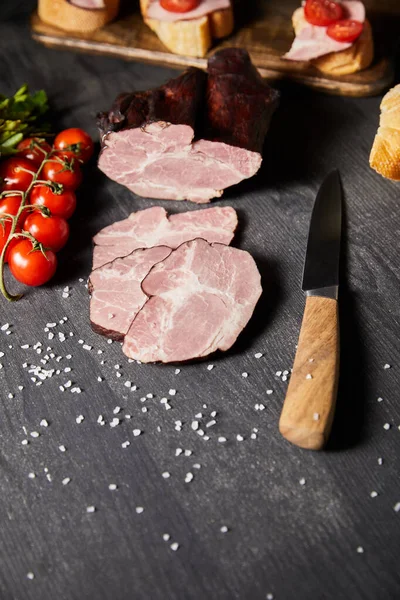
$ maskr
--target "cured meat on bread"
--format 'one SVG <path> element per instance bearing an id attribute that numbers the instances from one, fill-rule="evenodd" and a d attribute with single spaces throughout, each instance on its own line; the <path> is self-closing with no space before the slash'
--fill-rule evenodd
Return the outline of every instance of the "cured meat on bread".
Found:
<path id="1" fill-rule="evenodd" d="M 383 98 L 381 104 L 380 124 L 372 146 L 370 157 L 370 166 L 379 173 L 385 177 L 394 180 L 400 180 L 400 84 L 392 88 Z"/>
<path id="2" fill-rule="evenodd" d="M 221 196 L 224 189 L 254 175 L 260 167 L 262 146 L 273 113 L 278 103 L 278 93 L 265 82 L 252 64 L 247 51 L 240 49 L 223 49 L 208 59 L 208 77 L 194 67 L 156 90 L 119 95 L 109 113 L 100 113 L 98 120 L 102 146 L 98 166 L 107 175 L 142 196 L 161 199 L 188 200 L 199 203 L 209 202 L 212 198 Z"/>
<path id="3" fill-rule="evenodd" d="M 226 37 L 232 33 L 234 26 L 233 12 L 230 0 L 203 0 L 193 9 L 183 13 L 165 10 L 161 5 L 159 0 L 140 0 L 141 12 L 145 22 L 157 35 L 167 48 L 173 53 L 196 57 L 204 57 L 215 39 Z"/>
<path id="4" fill-rule="evenodd" d="M 39 16 L 42 21 L 51 25 L 67 31 L 87 32 L 96 30 L 115 18 L 119 10 L 120 0 L 39 0 L 38 5 L 38 12 Z"/>
<path id="5" fill-rule="evenodd" d="M 296 37 L 290 50 L 282 57 L 289 60 L 298 61 L 308 61 L 320 71 L 324 73 L 339 76 L 353 73 L 368 67 L 372 63 L 374 50 L 372 32 L 369 21 L 365 17 L 365 6 L 360 0 L 343 0 L 337 3 L 343 8 L 345 18 L 363 24 L 362 33 L 356 40 L 351 42 L 334 40 L 327 33 L 327 27 L 310 24 L 306 19 L 304 5 L 294 11 L 292 18 L 292 22 Z"/>
<path id="6" fill-rule="evenodd" d="M 230 207 L 214 207 L 202 210 L 190 211 L 169 216 L 163 207 L 153 207 L 130 214 L 128 218 L 103 228 L 94 238 L 93 270 L 118 258 L 128 255 L 136 249 L 163 245 L 172 248 L 176 248 L 186 241 L 199 237 L 203 238 L 210 242 L 219 242 L 228 245 L 233 238 L 238 222 L 236 211 Z"/>
<path id="7" fill-rule="evenodd" d="M 218 350 L 229 350 L 251 317 L 262 291 L 259 272 L 253 259 L 248 252 L 216 243 L 210 244 L 201 238 L 183 244 L 162 261 L 155 265 L 142 282 L 142 290 L 149 298 L 132 322 L 123 344 L 123 351 L 128 357 L 145 362 L 178 362 L 204 357 Z"/>

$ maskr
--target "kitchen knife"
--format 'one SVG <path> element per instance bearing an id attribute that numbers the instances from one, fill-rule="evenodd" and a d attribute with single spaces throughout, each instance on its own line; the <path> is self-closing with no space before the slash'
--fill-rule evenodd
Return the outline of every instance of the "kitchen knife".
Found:
<path id="1" fill-rule="evenodd" d="M 306 304 L 293 368 L 279 423 L 280 433 L 289 441 L 303 448 L 318 450 L 323 448 L 328 438 L 333 420 L 337 391 L 339 368 L 339 327 L 338 304 L 339 264 L 340 254 L 342 191 L 339 173 L 336 169 L 328 175 L 319 189 L 312 212 L 304 268 L 302 288 L 306 294 Z"/>

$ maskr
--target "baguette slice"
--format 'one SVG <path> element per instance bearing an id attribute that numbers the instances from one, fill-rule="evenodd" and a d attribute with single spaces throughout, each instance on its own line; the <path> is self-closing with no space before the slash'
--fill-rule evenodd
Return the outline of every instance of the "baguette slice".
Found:
<path id="1" fill-rule="evenodd" d="M 324 73 L 337 76 L 351 74 L 366 68 L 372 63 L 374 52 L 373 38 L 371 26 L 368 20 L 365 20 L 363 31 L 359 38 L 354 42 L 350 48 L 337 52 L 330 53 L 317 58 L 310 61 L 318 70 Z M 296 36 L 306 23 L 304 15 L 304 10 L 301 6 L 293 14 L 292 21 Z"/>
<path id="2" fill-rule="evenodd" d="M 390 90 L 383 98 L 380 106 L 381 110 L 380 123 L 371 151 L 370 158 L 370 166 L 384 177 L 394 180 L 400 181 L 400 83 Z"/>
<path id="3" fill-rule="evenodd" d="M 172 53 L 195 57 L 204 57 L 213 44 L 213 38 L 220 38 L 228 36 L 233 30 L 234 24 L 232 8 L 214 11 L 214 12 L 199 18 L 190 20 L 183 19 L 175 22 L 166 22 L 147 18 L 146 15 L 150 0 L 140 0 L 140 8 L 145 22 L 157 35 L 164 44 Z"/>
<path id="4" fill-rule="evenodd" d="M 81 8 L 69 3 L 67 0 L 39 0 L 38 7 L 38 13 L 41 20 L 48 24 L 67 31 L 90 32 L 102 27 L 107 23 L 115 18 L 119 9 L 120 0 L 105 0 L 105 9 L 91 9 Z"/>

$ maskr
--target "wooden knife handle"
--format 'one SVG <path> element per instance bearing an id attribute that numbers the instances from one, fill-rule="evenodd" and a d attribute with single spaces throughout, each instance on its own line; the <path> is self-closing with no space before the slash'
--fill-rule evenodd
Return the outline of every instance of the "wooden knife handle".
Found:
<path id="1" fill-rule="evenodd" d="M 328 438 L 331 429 L 336 401 L 339 370 L 339 329 L 338 302 L 334 299 L 316 296 L 309 296 L 306 300 L 305 310 L 294 364 L 279 424 L 280 433 L 289 441 L 303 448 L 317 450 L 322 449 Z"/>

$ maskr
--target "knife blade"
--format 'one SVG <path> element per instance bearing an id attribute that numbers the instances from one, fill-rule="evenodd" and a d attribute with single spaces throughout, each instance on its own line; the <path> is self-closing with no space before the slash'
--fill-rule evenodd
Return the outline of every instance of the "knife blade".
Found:
<path id="1" fill-rule="evenodd" d="M 340 243 L 342 223 L 342 190 L 339 173 L 336 169 L 328 175 L 320 187 L 314 205 L 311 218 L 304 267 L 302 287 L 306 294 L 306 302 L 294 364 L 279 423 L 279 430 L 284 437 L 294 444 L 304 448 L 319 450 L 323 448 L 329 436 L 335 409 L 339 370 L 339 328 L 338 303 Z"/>

